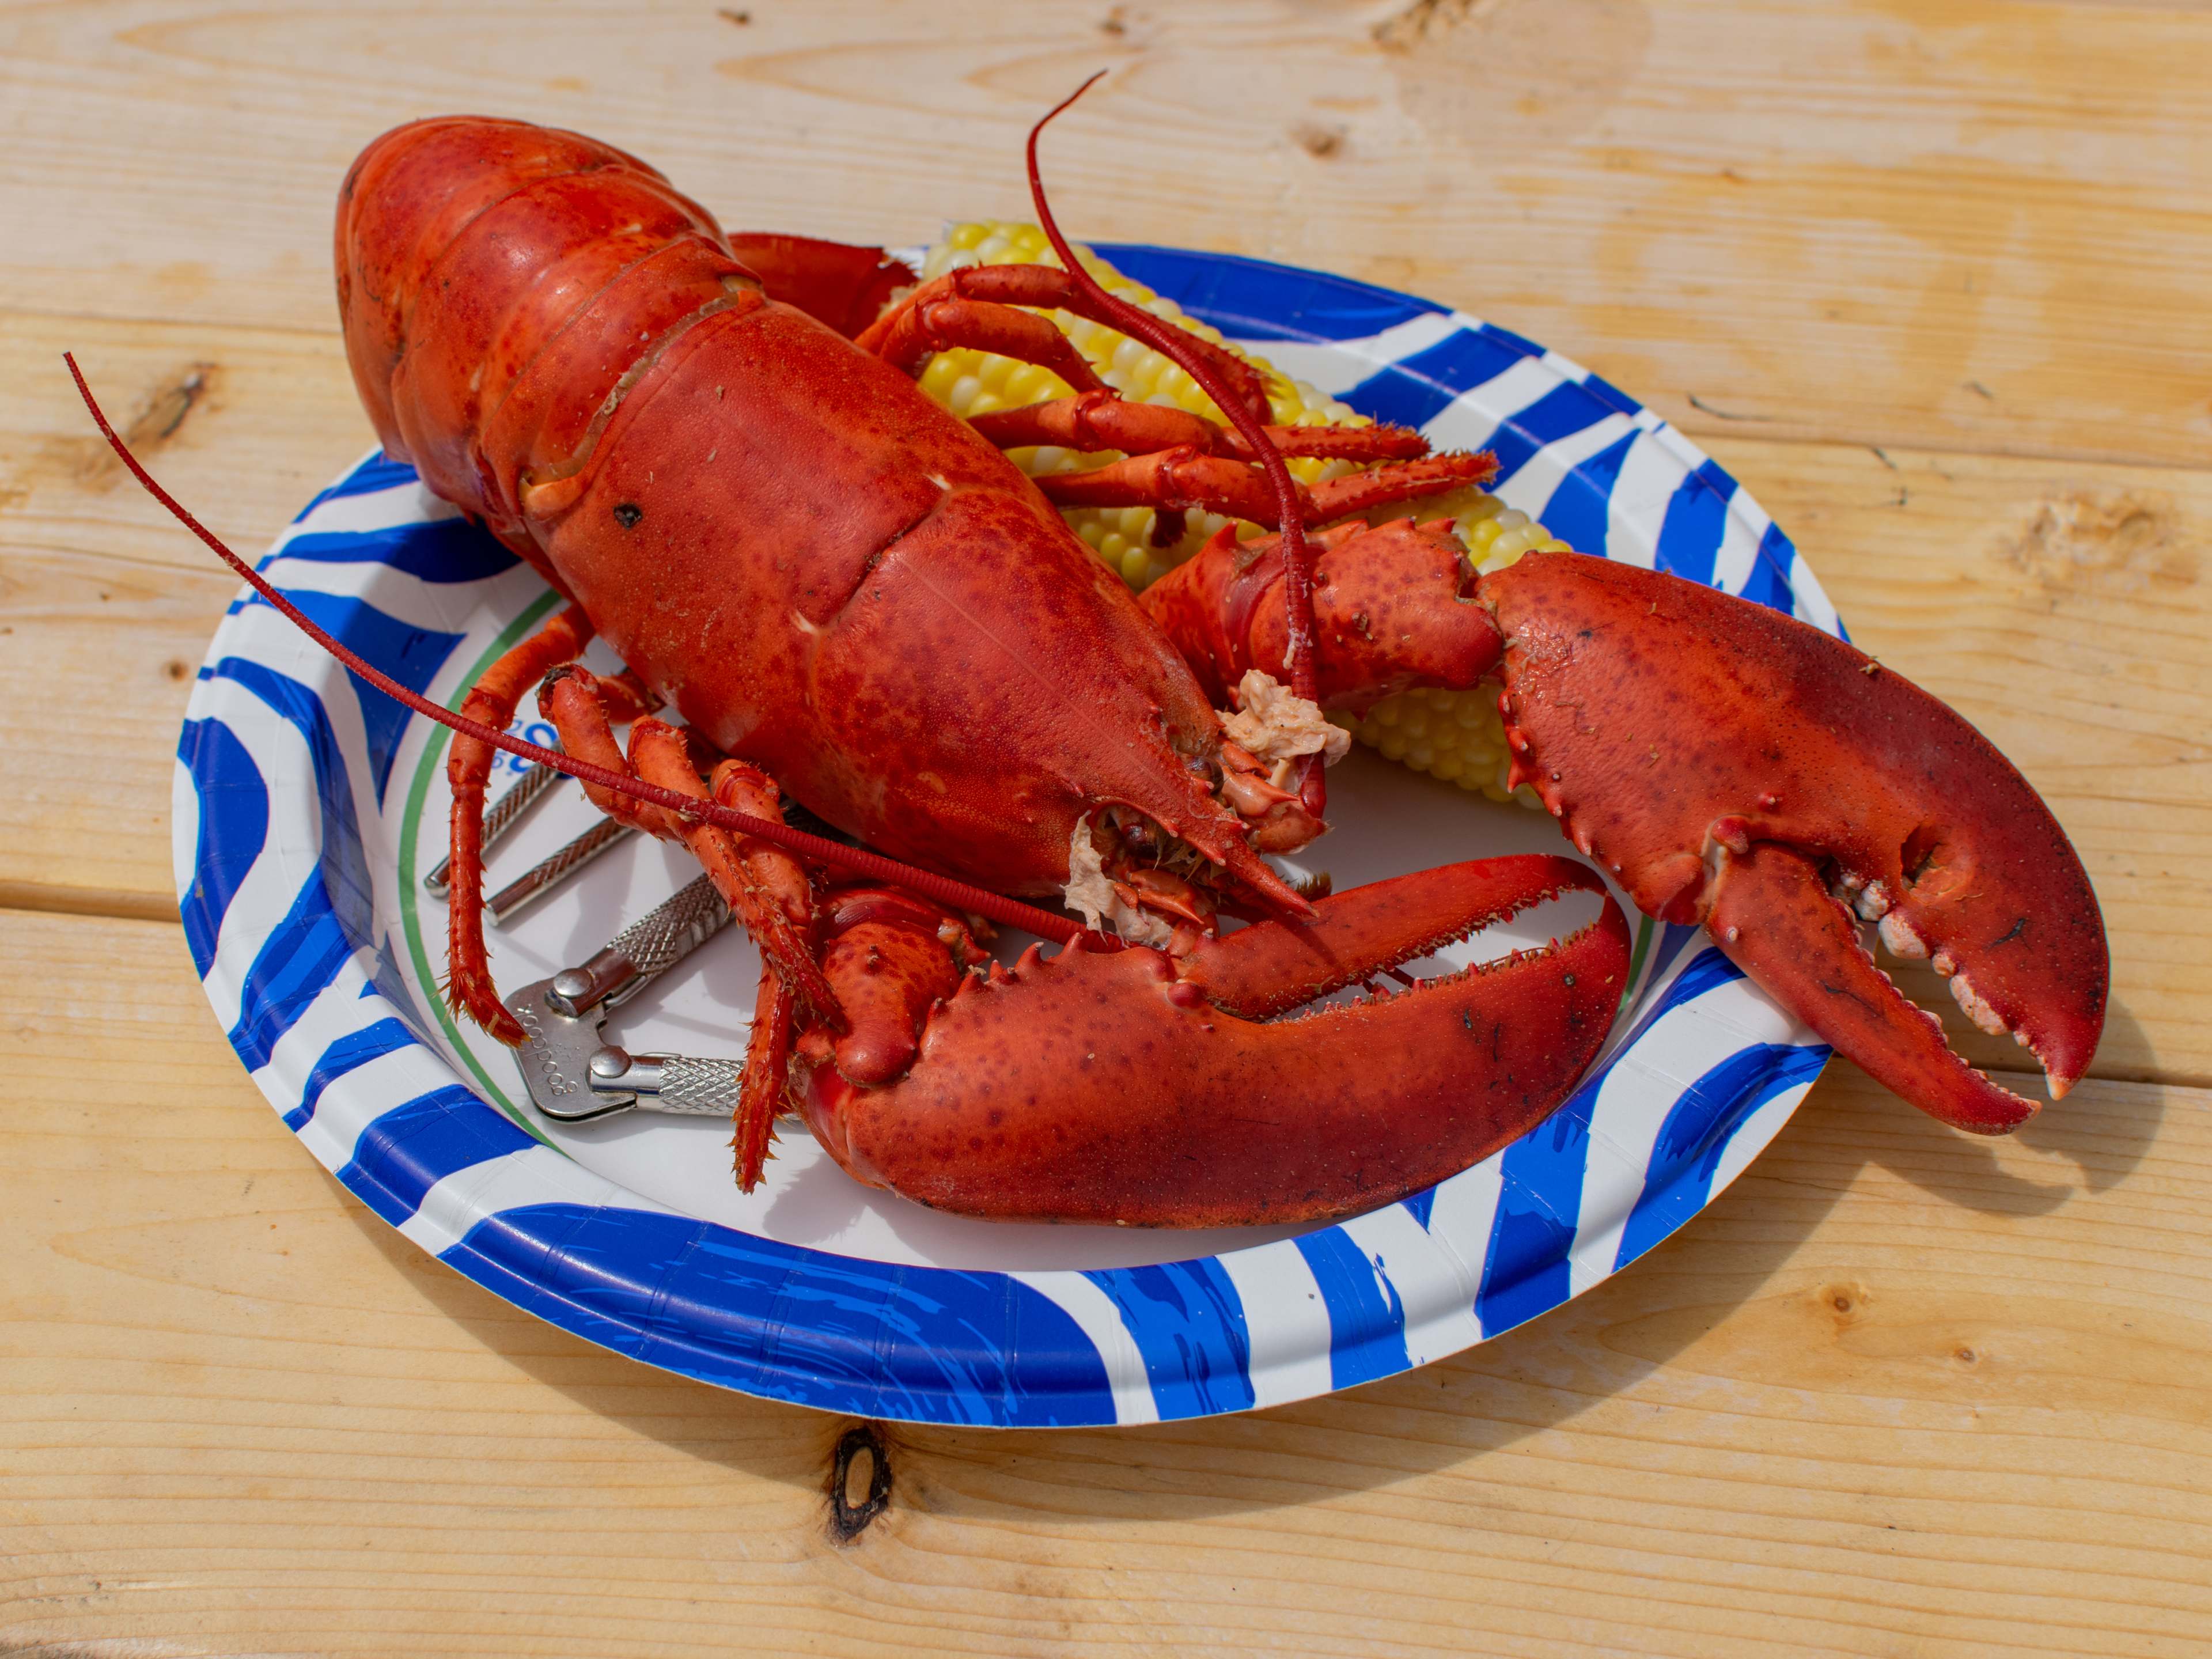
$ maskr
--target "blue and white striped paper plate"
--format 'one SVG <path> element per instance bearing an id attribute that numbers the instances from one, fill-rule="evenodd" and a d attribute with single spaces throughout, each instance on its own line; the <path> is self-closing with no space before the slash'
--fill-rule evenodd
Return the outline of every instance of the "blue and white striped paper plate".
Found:
<path id="1" fill-rule="evenodd" d="M 179 750 L 173 836 L 183 921 L 205 988 L 241 1059 L 287 1124 L 352 1192 L 422 1247 L 522 1308 L 617 1352 L 709 1382 L 859 1415 L 1024 1426 L 1147 1422 L 1273 1405 L 1389 1375 L 1498 1334 L 1606 1279 L 1697 1213 L 1771 1139 L 1818 1073 L 1828 1052 L 1690 930 L 1641 924 L 1632 988 L 1607 1058 L 1557 1115 L 1502 1153 L 1416 1197 L 1333 1227 L 1222 1236 L 996 1226 L 940 1217 L 851 1184 L 794 1134 L 752 1200 L 731 1190 L 721 1128 L 681 1119 L 560 1129 L 533 1116 L 504 1050 L 453 1027 L 435 995 L 444 917 L 420 892 L 420 871 L 443 849 L 445 733 L 355 683 L 258 600 L 233 605 L 201 670 Z M 1835 613 L 1788 540 L 1735 483 L 1662 421 L 1597 377 L 1515 335 L 1427 302 L 1344 280 L 1246 260 L 1141 246 L 1101 246 L 1116 266 L 1355 408 L 1423 428 L 1442 446 L 1497 449 L 1504 496 L 1585 551 L 1671 569 L 1839 630 Z M 422 489 L 410 470 L 370 457 L 310 504 L 262 567 L 316 620 L 412 687 L 457 706 L 471 678 L 552 602 L 533 574 Z M 1340 829 L 1323 846 L 1340 882 L 1484 853 L 1558 848 L 1552 823 L 1356 755 L 1333 794 Z M 494 966 L 508 986 L 582 957 L 689 874 L 673 852 L 634 842 L 498 945 Z M 733 929 L 665 980 L 629 1046 L 738 1053 L 753 972 Z M 585 821 L 580 800 L 543 807 L 548 823 L 500 856 L 524 862 Z"/>

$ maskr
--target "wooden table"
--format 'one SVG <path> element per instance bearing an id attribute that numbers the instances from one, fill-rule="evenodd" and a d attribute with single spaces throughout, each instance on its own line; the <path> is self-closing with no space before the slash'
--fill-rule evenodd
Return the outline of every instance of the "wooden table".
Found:
<path id="1" fill-rule="evenodd" d="M 2212 1650 L 2212 1233 L 2203 1188 L 2212 1172 L 2212 626 L 2203 576 L 2211 508 L 2212 15 L 2186 0 L 1424 0 L 1409 9 L 1285 0 L 1202 6 L 1036 0 L 999 9 L 847 0 L 442 8 L 102 3 L 10 8 L 0 22 L 0 1017 L 8 1066 L 0 1255 L 0 1650 L 39 1654 L 954 1652 L 2161 1654 Z M 2112 927 L 2115 1006 L 2092 1080 L 2011 1141 L 1946 1132 L 1838 1064 L 1754 1169 L 1675 1239 L 1581 1301 L 1472 1353 L 1340 1396 L 1233 1419 L 1082 1434 L 887 1429 L 890 1508 L 848 1546 L 825 1530 L 825 1469 L 845 1422 L 679 1382 L 554 1332 L 423 1257 L 348 1196 L 276 1124 L 210 1019 L 176 926 L 167 830 L 172 752 L 193 667 L 234 585 L 105 459 L 60 370 L 72 346 L 166 479 L 240 546 L 256 548 L 368 441 L 344 368 L 326 276 L 331 195 L 356 148 L 398 119 L 461 106 L 572 124 L 646 154 L 732 221 L 863 240 L 926 235 L 944 217 L 1025 215 L 1017 146 L 1039 107 L 1101 64 L 1118 70 L 1048 146 L 1061 213 L 1079 233 L 1228 249 L 1341 270 L 1452 301 L 1560 348 L 1649 400 L 1738 474 L 1806 549 L 1863 644 L 1963 708 L 2028 773 L 2078 841 Z"/>

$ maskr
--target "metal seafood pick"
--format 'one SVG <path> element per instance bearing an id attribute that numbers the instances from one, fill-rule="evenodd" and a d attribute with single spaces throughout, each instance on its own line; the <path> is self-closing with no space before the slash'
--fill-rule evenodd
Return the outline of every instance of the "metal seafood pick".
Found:
<path id="1" fill-rule="evenodd" d="M 549 894 L 601 854 L 635 831 L 610 819 L 602 819 L 490 896 L 485 907 L 492 923 L 498 926 L 536 900 Z M 481 848 L 487 854 L 520 820 L 528 808 L 562 776 L 548 766 L 532 765 L 489 805 L 484 815 Z M 450 859 L 442 858 L 422 878 L 425 888 L 434 897 L 446 898 L 449 892 Z"/>
<path id="2" fill-rule="evenodd" d="M 556 1122 L 591 1121 L 632 1109 L 689 1115 L 731 1115 L 738 1101 L 743 1070 L 742 1061 L 664 1054 L 634 1054 L 602 1039 L 602 1030 L 611 1012 L 726 925 L 732 914 L 707 877 L 701 876 L 624 930 L 586 962 L 516 991 L 506 1002 L 526 1031 L 526 1043 L 515 1052 L 526 1086 L 538 1111 Z"/>

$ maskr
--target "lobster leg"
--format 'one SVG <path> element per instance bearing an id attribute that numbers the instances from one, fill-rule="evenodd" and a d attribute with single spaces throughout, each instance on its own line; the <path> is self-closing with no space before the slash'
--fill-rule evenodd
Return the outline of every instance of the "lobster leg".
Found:
<path id="1" fill-rule="evenodd" d="M 1271 483 L 1249 463 L 1201 453 L 1188 445 L 1127 458 L 1092 470 L 1041 475 L 1033 480 L 1048 499 L 1062 507 L 1152 507 L 1169 511 L 1209 511 L 1273 528 L 1279 525 L 1280 508 Z M 1497 470 L 1494 456 L 1454 453 L 1385 464 L 1300 489 L 1300 502 L 1314 522 L 1323 522 L 1389 502 L 1415 499 L 1489 478 Z"/>
<path id="2" fill-rule="evenodd" d="M 451 792 L 447 999 L 449 1006 L 509 1046 L 520 1046 L 526 1034 L 500 998 L 489 972 L 483 928 L 483 816 L 493 752 L 489 744 L 461 734 L 452 744 L 447 769 Z M 579 606 L 568 606 L 556 613 L 538 630 L 501 655 L 471 687 L 463 703 L 463 716 L 501 731 L 513 719 L 523 692 L 550 669 L 579 655 L 592 637 L 592 625 Z"/>
<path id="3" fill-rule="evenodd" d="M 758 981 L 738 1104 L 733 1117 L 732 1144 L 734 1176 L 740 1191 L 750 1194 L 761 1181 L 775 1139 L 775 1122 L 787 1096 L 789 1066 L 797 1021 L 795 1000 L 774 968 L 763 961 Z"/>
<path id="4" fill-rule="evenodd" d="M 732 1139 L 736 1176 L 740 1189 L 750 1194 L 759 1182 L 775 1137 L 774 1122 L 787 1103 L 790 1061 L 801 1014 L 805 1012 L 764 951 Z M 799 863 L 778 848 L 750 836 L 734 838 L 738 860 L 750 884 L 787 915 L 811 949 L 818 950 L 819 925 L 811 884 Z M 748 763 L 728 758 L 714 767 L 709 787 L 717 801 L 763 819 L 783 822 L 781 791 L 767 775 Z M 847 1022 L 842 1013 L 829 1025 L 843 1030 Z"/>
<path id="5" fill-rule="evenodd" d="M 864 336 L 863 349 L 874 349 L 886 362 L 908 374 L 915 373 L 937 351 L 963 347 L 991 352 L 1046 368 L 1082 392 L 1106 389 L 1081 353 L 1048 319 L 1007 306 L 946 296 L 902 308 L 872 348 Z"/>
<path id="6" fill-rule="evenodd" d="M 812 954 L 811 896 L 803 871 L 792 854 L 744 839 L 706 822 L 678 822 L 677 830 L 808 1019 L 841 1029 L 845 1021 L 838 999 L 821 974 Z M 702 801 L 713 799 L 700 776 L 684 733 L 657 720 L 645 719 L 634 724 L 631 741 L 632 765 L 643 781 Z"/>
<path id="7" fill-rule="evenodd" d="M 1136 453 L 1188 446 L 1202 453 L 1250 459 L 1252 450 L 1241 434 L 1187 411 L 1167 405 L 1130 403 L 1109 388 L 969 417 L 974 431 L 1000 449 L 1049 445 L 1089 453 L 1114 450 Z M 1285 457 L 1332 458 L 1358 461 L 1414 460 L 1429 453 L 1428 441 L 1411 428 L 1375 423 L 1365 427 L 1268 426 L 1265 434 Z"/>
<path id="8" fill-rule="evenodd" d="M 948 297 L 1041 309 L 1057 309 L 1117 330 L 1126 326 L 1062 269 L 1039 264 L 970 266 L 952 270 L 917 289 L 856 338 L 862 349 L 876 350 L 893 330 L 905 327 L 904 316 Z M 1265 422 L 1273 417 L 1265 376 L 1250 364 L 1219 345 L 1178 328 L 1188 345 Z M 1063 377 L 1079 391 L 1091 388 L 1096 380 Z"/>
<path id="9" fill-rule="evenodd" d="M 1365 512 L 1374 507 L 1412 501 L 1447 490 L 1487 483 L 1498 471 L 1497 458 L 1490 452 L 1440 453 L 1392 465 L 1379 466 L 1316 483 L 1310 491 L 1318 522 L 1325 523 Z"/>
<path id="10" fill-rule="evenodd" d="M 878 1087 L 863 1086 L 831 1063 L 811 1066 L 803 1106 L 820 1142 L 856 1178 L 933 1206 L 986 1218 L 1191 1226 L 1324 1221 L 1404 1197 L 1489 1155 L 1556 1109 L 1599 1049 L 1620 1000 L 1628 963 L 1627 926 L 1609 896 L 1598 920 L 1563 943 L 1382 996 L 1261 1024 L 1262 1018 L 1386 972 L 1525 906 L 1566 890 L 1602 890 L 1595 873 L 1565 858 L 1534 857 L 1449 866 L 1358 889 L 1322 902 L 1309 927 L 1262 921 L 1176 961 L 1155 951 L 1028 953 L 1014 969 L 960 981 L 951 1000 L 927 1012 L 912 1069 Z"/>
<path id="11" fill-rule="evenodd" d="M 653 706 L 643 701 L 626 708 L 621 680 L 605 680 L 575 664 L 554 668 L 539 684 L 538 702 L 541 715 L 554 726 L 565 752 L 614 772 L 628 773 L 631 769 L 614 736 L 612 727 L 619 720 L 633 723 Z M 666 811 L 586 781 L 583 787 L 594 805 L 616 822 L 660 839 L 676 839 L 677 830 Z"/>
<path id="12" fill-rule="evenodd" d="M 1092 470 L 1042 475 L 1032 481 L 1058 507 L 1151 507 L 1173 512 L 1206 511 L 1273 526 L 1279 510 L 1272 485 L 1247 462 L 1207 454 L 1187 445 L 1128 457 Z"/>
<path id="13" fill-rule="evenodd" d="M 795 858 L 781 849 L 704 823 L 679 821 L 672 813 L 586 784 L 593 799 L 612 816 L 661 838 L 683 839 L 762 951 L 764 967 L 733 1138 L 739 1182 L 748 1191 L 759 1178 L 783 1092 L 794 1022 L 800 1018 L 838 1030 L 844 1027 L 843 1012 L 813 957 L 811 893 L 807 877 Z M 648 695 L 628 677 L 605 681 L 578 666 L 550 672 L 540 687 L 541 711 L 556 724 L 568 754 L 693 799 L 707 800 L 694 735 L 643 715 Z M 753 816 L 781 822 L 775 786 L 745 763 L 724 760 L 717 766 L 712 798 Z M 611 735 L 610 702 L 616 714 L 632 720 L 630 753 L 626 759 Z"/>

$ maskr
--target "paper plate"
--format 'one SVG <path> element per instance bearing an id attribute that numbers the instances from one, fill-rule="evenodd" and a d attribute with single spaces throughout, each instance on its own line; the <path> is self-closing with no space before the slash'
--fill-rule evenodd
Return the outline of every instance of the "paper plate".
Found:
<path id="1" fill-rule="evenodd" d="M 1244 1410 L 1347 1387 L 1450 1353 L 1530 1319 L 1618 1272 L 1703 1207 L 1771 1139 L 1817 1075 L 1828 1052 L 1692 931 L 1639 920 L 1632 986 L 1607 1056 L 1558 1114 L 1499 1155 L 1414 1197 L 1334 1226 L 1207 1234 L 996 1225 L 945 1217 L 855 1185 L 788 1127 L 764 1188 L 748 1200 L 731 1185 L 725 1125 L 641 1115 L 564 1128 L 534 1115 L 507 1050 L 454 1026 L 435 994 L 446 917 L 420 878 L 444 850 L 446 732 L 355 683 L 261 601 L 240 599 L 215 636 L 181 735 L 173 837 L 183 923 L 207 993 L 242 1060 L 288 1126 L 355 1194 L 424 1249 L 525 1310 L 621 1353 L 715 1384 L 861 1416 L 1011 1426 L 1131 1423 Z M 1107 259 L 1283 368 L 1372 416 L 1423 428 L 1439 446 L 1497 450 L 1504 497 L 1584 551 L 1673 570 L 1840 631 L 1832 609 L 1786 538 L 1735 482 L 1663 422 L 1595 376 L 1515 335 L 1425 301 L 1341 279 L 1240 259 L 1143 246 L 1101 246 Z M 421 489 L 411 471 L 372 456 L 313 501 L 261 567 L 313 617 L 397 678 L 448 704 L 554 602 L 533 573 Z M 1561 848 L 1555 825 L 1358 752 L 1332 779 L 1333 834 L 1312 850 L 1340 885 L 1486 853 Z M 509 989 L 578 962 L 696 872 L 677 851 L 633 838 L 494 940 L 494 970 Z M 757 959 L 730 928 L 614 1017 L 632 1050 L 741 1054 Z M 494 881 L 519 872 L 592 820 L 580 793 L 565 784 L 494 858 Z M 1577 921 L 1564 911 L 1485 940 L 1484 954 Z"/>

